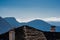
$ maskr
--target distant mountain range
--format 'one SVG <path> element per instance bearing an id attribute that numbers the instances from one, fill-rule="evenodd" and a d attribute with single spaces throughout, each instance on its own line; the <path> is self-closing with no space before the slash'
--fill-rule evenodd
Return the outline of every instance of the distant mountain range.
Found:
<path id="1" fill-rule="evenodd" d="M 57 26 L 56 27 L 56 31 L 59 32 L 60 32 L 60 22 L 56 21 L 52 21 L 48 22 L 49 24 Z"/>
<path id="2" fill-rule="evenodd" d="M 8 23 L 14 27 L 19 27 L 23 25 L 27 25 L 35 28 L 41 30 L 45 31 L 49 31 L 50 29 L 51 24 L 50 26 L 50 24 L 44 21 L 38 19 L 30 21 L 30 22 L 25 23 L 21 23 L 17 22 L 17 20 L 15 18 L 11 17 L 7 17 L 5 18 L 4 18 Z"/>
<path id="3" fill-rule="evenodd" d="M 45 31 L 50 31 L 50 26 L 52 26 L 48 23 L 42 20 L 36 19 L 37 20 L 33 20 L 27 23 L 27 25 L 28 25 L 37 29 Z"/>
<path id="4" fill-rule="evenodd" d="M 51 25 L 60 26 L 60 22 L 58 21 L 51 21 L 47 23 L 50 23 Z"/>
<path id="5" fill-rule="evenodd" d="M 13 17 L 5 17 L 7 18 L 3 18 L 12 26 L 15 27 L 19 27 L 21 24 Z"/>
<path id="6" fill-rule="evenodd" d="M 46 22 L 42 20 L 39 19 L 33 20 L 29 22 L 25 23 L 21 23 L 17 21 L 14 17 L 7 17 L 3 19 L 7 20 L 6 21 L 14 27 L 19 27 L 23 25 L 27 25 L 35 28 L 41 30 L 46 31 L 50 31 L 50 27 L 53 25 L 54 26 L 56 26 L 56 31 L 59 32 L 60 32 L 59 28 L 60 30 L 60 24 L 59 26 L 60 22 Z"/>
<path id="7" fill-rule="evenodd" d="M 57 24 L 60 24 L 60 23 L 56 22 L 46 22 L 42 20 L 36 19 L 37 20 L 33 20 L 29 22 L 25 23 L 21 23 L 17 21 L 14 17 L 10 17 L 2 18 L 0 16 L 0 30 L 3 30 L 1 31 L 3 32 L 0 31 L 0 33 L 1 33 L 6 32 L 8 31 L 6 30 L 8 30 L 19 27 L 25 25 L 27 25 L 34 28 L 45 31 L 50 31 L 51 26 L 54 25 L 57 27 L 56 28 L 56 32 L 60 32 L 60 26 Z M 57 25 L 58 26 L 56 26 L 56 25 Z"/>
<path id="8" fill-rule="evenodd" d="M 7 31 L 12 29 L 12 27 L 7 21 L 0 17 L 0 34 L 2 33 L 9 32 Z"/>

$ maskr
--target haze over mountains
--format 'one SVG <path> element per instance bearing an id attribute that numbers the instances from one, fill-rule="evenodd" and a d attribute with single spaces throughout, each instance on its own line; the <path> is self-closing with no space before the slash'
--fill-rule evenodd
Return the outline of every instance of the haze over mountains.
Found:
<path id="1" fill-rule="evenodd" d="M 43 20 L 38 20 L 38 19 L 30 21 L 31 22 L 24 23 L 20 23 L 14 18 L 10 17 L 8 18 L 4 18 L 6 21 L 14 27 L 18 27 L 23 25 L 27 25 L 35 28 L 38 29 L 46 31 L 47 31 L 51 30 L 49 28 L 51 25 L 46 22 L 42 21 Z M 46 28 L 45 29 L 45 27 L 46 27 Z"/>
<path id="2" fill-rule="evenodd" d="M 47 22 L 50 23 L 51 25 L 60 26 L 60 21 L 49 21 L 51 22 Z"/>
<path id="3" fill-rule="evenodd" d="M 60 23 L 57 22 L 57 24 L 56 24 L 56 21 L 55 24 L 54 24 L 54 22 L 53 23 L 52 22 L 46 22 L 42 20 L 36 19 L 36 20 L 32 20 L 33 21 L 27 22 L 27 23 L 20 23 L 20 22 L 18 22 L 14 17 L 6 17 L 6 18 L 2 18 L 0 17 L 0 34 L 8 31 L 15 28 L 19 27 L 24 25 L 27 25 L 31 27 L 32 27 L 43 31 L 50 31 L 51 26 L 54 24 L 55 26 L 56 26 L 56 32 L 60 32 L 60 25 L 57 25 L 57 24 L 60 24 Z M 56 24 L 56 25 L 55 25 Z"/>
<path id="4" fill-rule="evenodd" d="M 59 24 L 60 24 L 60 23 L 56 22 L 58 23 L 54 22 L 56 23 L 50 22 L 46 22 L 42 20 L 38 19 L 34 20 L 31 21 L 26 23 L 22 23 L 18 22 L 15 18 L 11 17 L 8 17 L 4 18 L 7 22 L 11 24 L 12 26 L 17 27 L 24 25 L 27 25 L 35 28 L 38 29 L 45 31 L 50 31 L 50 28 L 53 24 L 53 26 L 57 26 L 56 29 L 57 33 L 58 32 L 60 31 L 59 28 L 60 30 L 60 25 L 56 25 Z"/>

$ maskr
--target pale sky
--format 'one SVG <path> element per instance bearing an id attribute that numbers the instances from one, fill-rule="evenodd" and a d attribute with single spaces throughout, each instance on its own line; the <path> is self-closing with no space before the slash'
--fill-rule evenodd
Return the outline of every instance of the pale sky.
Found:
<path id="1" fill-rule="evenodd" d="M 22 21 L 27 21 L 35 19 L 38 19 L 36 18 L 46 20 L 49 21 L 47 20 L 51 21 L 49 20 L 56 21 L 60 21 L 60 0 L 0 0 L 0 16 L 5 17 L 15 17 L 17 20 Z"/>

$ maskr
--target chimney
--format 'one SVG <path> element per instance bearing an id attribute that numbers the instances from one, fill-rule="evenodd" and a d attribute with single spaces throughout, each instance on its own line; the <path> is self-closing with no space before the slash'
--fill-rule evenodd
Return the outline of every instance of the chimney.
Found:
<path id="1" fill-rule="evenodd" d="M 50 32 L 55 32 L 55 27 L 57 26 L 51 26 Z"/>
<path id="2" fill-rule="evenodd" d="M 15 32 L 16 31 L 13 30 L 9 31 L 9 40 L 15 40 Z"/>

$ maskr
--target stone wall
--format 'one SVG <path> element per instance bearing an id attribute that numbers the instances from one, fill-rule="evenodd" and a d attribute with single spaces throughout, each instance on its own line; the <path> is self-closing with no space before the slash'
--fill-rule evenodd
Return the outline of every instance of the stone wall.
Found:
<path id="1" fill-rule="evenodd" d="M 53 35 L 54 34 L 54 32 L 52 33 L 52 32 L 43 32 L 43 31 L 36 29 L 32 27 L 29 27 L 29 26 L 22 26 L 13 30 L 15 31 L 15 40 L 52 40 L 53 38 L 54 40 L 60 40 L 60 36 L 59 35 L 60 35 L 60 33 L 56 33 L 57 34 L 57 37 L 55 35 Z M 3 40 L 9 40 L 9 32 L 5 33 L 5 34 L 0 35 L 0 40 L 4 39 Z M 55 39 L 54 39 L 55 38 Z"/>
<path id="2" fill-rule="evenodd" d="M 24 25 L 24 29 L 25 39 L 28 40 L 47 40 L 43 33 L 43 32 L 31 27 L 25 26 Z"/>
<path id="3" fill-rule="evenodd" d="M 16 38 L 15 36 L 16 40 L 47 40 L 43 33 L 43 32 L 31 27 L 27 26 L 22 26 L 24 27 L 21 27 L 15 30 L 17 31 L 15 32 Z"/>

